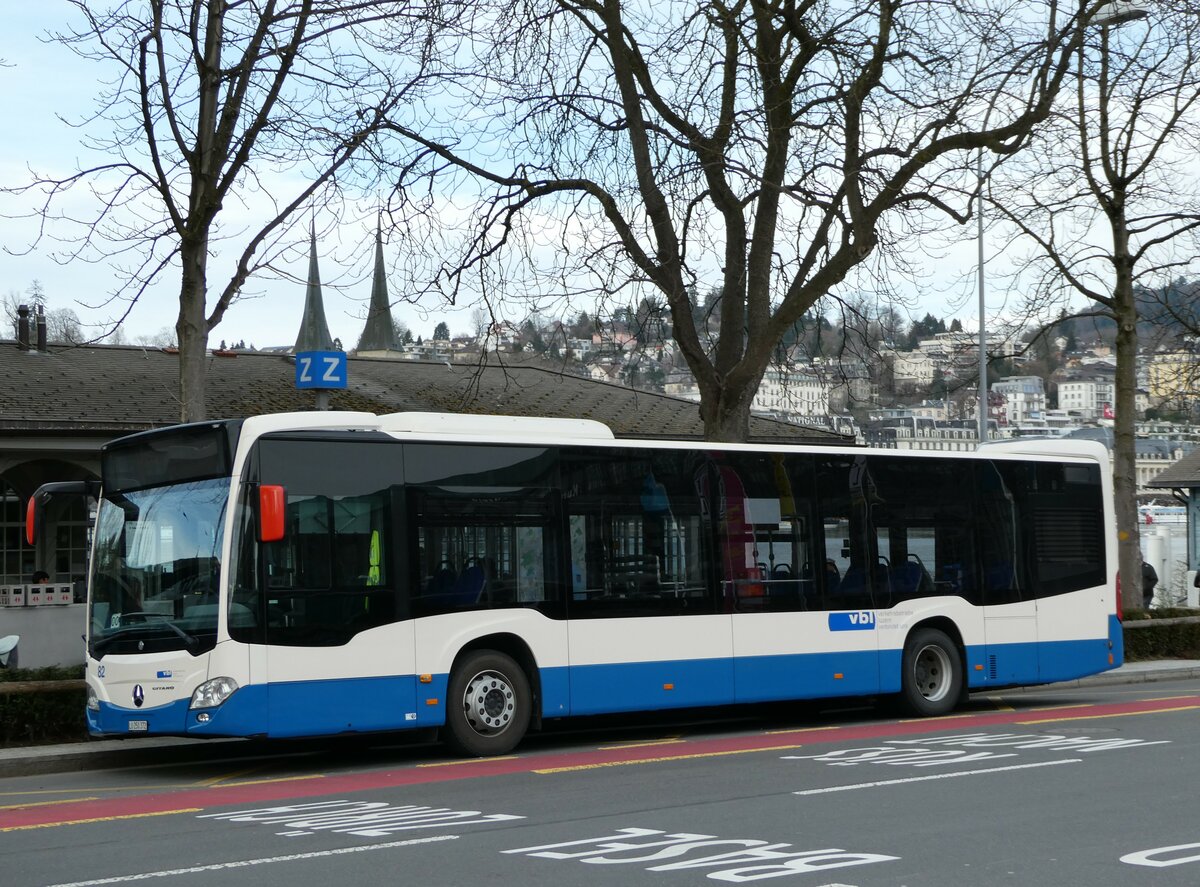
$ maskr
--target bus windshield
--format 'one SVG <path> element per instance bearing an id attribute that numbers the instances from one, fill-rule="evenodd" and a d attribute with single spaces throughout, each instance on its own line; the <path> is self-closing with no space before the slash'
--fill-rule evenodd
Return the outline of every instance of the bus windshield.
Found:
<path id="1" fill-rule="evenodd" d="M 97 658 L 108 653 L 131 653 L 186 649 L 195 654 L 212 648 L 216 642 L 221 543 L 230 487 L 229 478 L 212 478 L 104 495 L 97 514 L 89 598 L 89 651 Z"/>

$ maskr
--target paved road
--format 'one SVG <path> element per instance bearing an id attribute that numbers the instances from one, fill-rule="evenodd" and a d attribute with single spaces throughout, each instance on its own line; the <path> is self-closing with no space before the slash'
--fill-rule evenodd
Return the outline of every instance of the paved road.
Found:
<path id="1" fill-rule="evenodd" d="M 1097 685 L 976 697 L 961 716 L 935 720 L 898 720 L 873 709 L 759 711 L 739 719 L 633 727 L 604 722 L 536 738 L 511 757 L 476 761 L 448 759 L 438 747 L 332 743 L 288 747 L 289 754 L 158 763 L 117 770 L 18 776 L 0 780 L 0 850 L 6 887 L 165 881 L 225 885 L 327 885 L 331 879 L 366 884 L 674 885 L 784 880 L 807 887 L 909 885 L 1190 885 L 1200 882 L 1200 808 L 1194 775 L 1200 746 L 1200 679 L 1173 682 Z"/>

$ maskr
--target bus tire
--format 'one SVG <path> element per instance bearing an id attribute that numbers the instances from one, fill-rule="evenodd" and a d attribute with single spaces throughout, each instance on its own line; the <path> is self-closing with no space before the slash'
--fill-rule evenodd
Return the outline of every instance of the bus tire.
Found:
<path id="1" fill-rule="evenodd" d="M 515 748 L 526 732 L 532 714 L 532 696 L 528 680 L 520 666 L 506 654 L 490 650 L 479 650 L 466 655 L 451 675 L 448 687 L 445 741 L 453 750 L 464 755 L 480 757 L 505 754 Z"/>
<path id="2" fill-rule="evenodd" d="M 953 710 L 961 699 L 964 680 L 962 659 L 957 647 L 944 632 L 931 628 L 922 628 L 912 633 L 906 642 L 902 655 L 901 700 L 904 707 L 914 715 L 923 717 L 942 715 Z"/>

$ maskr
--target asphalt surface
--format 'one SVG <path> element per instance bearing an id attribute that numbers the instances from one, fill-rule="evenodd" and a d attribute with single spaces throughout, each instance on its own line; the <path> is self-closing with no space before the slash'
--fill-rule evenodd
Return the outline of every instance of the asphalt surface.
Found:
<path id="1" fill-rule="evenodd" d="M 219 757 L 240 758 L 264 753 L 267 743 L 243 739 L 205 739 L 138 737 L 127 739 L 92 740 L 75 743 L 0 749 L 0 778 L 66 772 L 197 761 Z M 1044 690 L 1048 686 L 1097 686 L 1200 678 L 1200 660 L 1160 660 L 1156 661 L 1128 663 L 1117 669 L 1074 681 L 1024 688 L 1030 691 Z M 295 743 L 294 749 L 298 751 L 303 743 Z M 1022 692 L 1019 688 L 1003 692 Z"/>

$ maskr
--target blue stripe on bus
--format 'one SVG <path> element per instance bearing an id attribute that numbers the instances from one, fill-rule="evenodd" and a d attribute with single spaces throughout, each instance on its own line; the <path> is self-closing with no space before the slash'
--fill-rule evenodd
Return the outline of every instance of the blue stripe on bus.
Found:
<path id="1" fill-rule="evenodd" d="M 734 663 L 738 702 L 752 702 L 874 694 L 880 692 L 880 654 L 874 651 L 799 654 L 741 657 Z M 898 660 L 895 669 L 898 678 Z"/>
<path id="2" fill-rule="evenodd" d="M 421 720 L 422 709 L 427 709 L 426 700 L 432 697 L 441 707 L 445 694 L 423 683 L 419 694 L 416 675 L 398 676 L 342 679 L 323 681 L 279 682 L 269 684 L 267 699 L 270 737 L 285 737 L 388 730 L 426 725 L 429 719 Z M 439 724 L 444 714 L 436 719 Z"/>
<path id="3" fill-rule="evenodd" d="M 570 668 L 570 714 L 581 715 L 728 704 L 734 702 L 733 671 L 730 659 L 699 659 L 575 666 Z"/>
<path id="4" fill-rule="evenodd" d="M 740 659 L 684 660 L 546 668 L 539 670 L 543 718 L 783 700 L 899 692 L 902 650 L 893 650 L 744 657 Z M 144 711 L 101 702 L 99 712 L 87 711 L 88 728 L 93 735 L 130 735 L 129 722 L 146 721 L 146 729 L 136 735 L 253 736 L 289 737 L 441 726 L 444 722 L 448 676 L 442 673 L 423 685 L 414 675 L 320 681 L 289 682 L 241 687 L 224 705 L 207 711 L 212 720 L 201 724 L 185 699 Z M 1114 615 L 1110 621 L 1110 637 L 1090 640 L 975 646 L 967 648 L 967 681 L 972 689 L 1070 680 L 1119 666 L 1123 660 L 1121 625 Z"/>
<path id="5" fill-rule="evenodd" d="M 181 699 L 166 705 L 146 709 L 128 708 L 101 701 L 98 711 L 86 710 L 88 730 L 92 735 L 132 735 L 165 734 L 183 735 L 187 728 L 189 699 Z M 145 722 L 145 729 L 132 731 L 130 727 L 131 722 Z"/>

